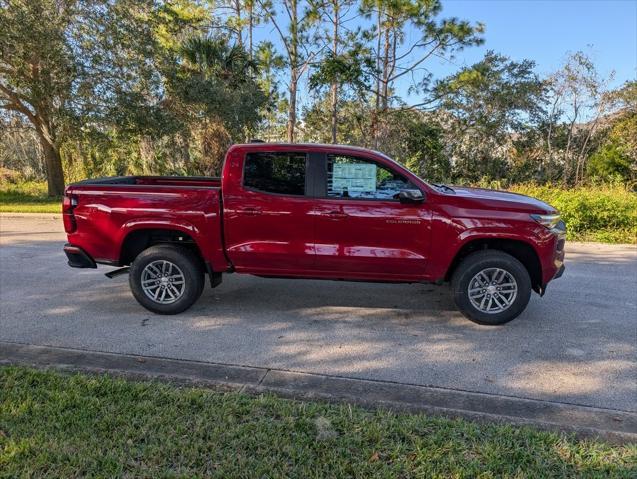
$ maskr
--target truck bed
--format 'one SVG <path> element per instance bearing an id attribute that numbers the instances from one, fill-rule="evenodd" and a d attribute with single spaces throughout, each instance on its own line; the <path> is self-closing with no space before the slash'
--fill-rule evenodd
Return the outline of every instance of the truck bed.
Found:
<path id="1" fill-rule="evenodd" d="M 152 230 L 161 235 L 162 231 L 169 230 L 179 233 L 178 237 L 198 243 L 204 260 L 216 269 L 224 270 L 227 265 L 222 245 L 221 220 L 221 186 L 219 178 L 206 177 L 144 176 L 124 176 L 84 180 L 67 186 L 66 196 L 77 204 L 72 209 L 73 231 L 68 231 L 69 242 L 80 247 L 96 262 L 117 265 L 128 264 L 124 251 L 131 249 L 131 242 L 137 242 L 135 232 L 139 230 Z"/>

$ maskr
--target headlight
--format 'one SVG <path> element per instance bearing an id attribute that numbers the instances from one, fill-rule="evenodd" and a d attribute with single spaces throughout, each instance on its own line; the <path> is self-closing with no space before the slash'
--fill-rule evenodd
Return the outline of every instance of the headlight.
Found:
<path id="1" fill-rule="evenodd" d="M 540 224 L 544 226 L 549 229 L 553 229 L 560 221 L 560 215 L 558 214 L 549 215 L 531 214 L 531 218 Z"/>

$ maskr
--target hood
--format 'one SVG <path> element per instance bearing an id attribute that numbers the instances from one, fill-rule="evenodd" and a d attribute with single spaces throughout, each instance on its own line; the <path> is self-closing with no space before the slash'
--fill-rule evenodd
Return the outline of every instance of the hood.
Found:
<path id="1" fill-rule="evenodd" d="M 455 196 L 487 203 L 493 203 L 493 206 L 499 206 L 507 208 L 516 209 L 516 208 L 525 210 L 550 214 L 557 213 L 556 209 L 548 204 L 535 198 L 520 194 L 505 191 L 477 188 L 458 186 L 460 187 L 452 186 L 455 191 Z"/>

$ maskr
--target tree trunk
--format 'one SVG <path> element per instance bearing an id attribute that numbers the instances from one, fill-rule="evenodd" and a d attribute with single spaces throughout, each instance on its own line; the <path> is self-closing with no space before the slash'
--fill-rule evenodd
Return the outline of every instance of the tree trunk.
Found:
<path id="1" fill-rule="evenodd" d="M 253 41 L 254 19 L 254 10 L 252 2 L 248 2 L 247 6 L 248 10 L 249 21 L 248 30 L 248 49 L 249 57 L 252 62 L 253 58 Z"/>
<path id="2" fill-rule="evenodd" d="M 377 34 L 376 65 L 376 72 L 377 78 L 376 78 L 375 101 L 375 107 L 372 116 L 371 127 L 373 139 L 373 145 L 375 149 L 378 149 L 379 137 L 378 124 L 378 120 L 380 108 L 381 83 L 380 76 L 381 54 L 381 43 L 382 31 L 381 33 L 382 23 L 381 2 L 377 0 L 377 6 L 378 10 L 377 17 Z"/>
<path id="3" fill-rule="evenodd" d="M 298 33 L 299 23 L 297 12 L 297 1 L 295 0 L 290 2 L 289 8 L 290 22 L 290 30 L 291 36 L 289 46 L 288 54 L 290 62 L 290 73 L 289 96 L 287 134 L 287 141 L 291 143 L 295 141 L 296 112 L 297 94 L 297 90 L 300 71 L 298 50 L 299 44 L 299 37 Z"/>
<path id="4" fill-rule="evenodd" d="M 186 172 L 190 173 L 192 165 L 190 153 L 190 134 L 183 130 L 178 132 L 176 136 L 180 159 Z"/>
<path id="5" fill-rule="evenodd" d="M 332 84 L 331 91 L 331 140 L 332 144 L 337 144 L 337 128 L 338 118 L 337 120 L 338 112 L 338 85 L 336 82 Z"/>
<path id="6" fill-rule="evenodd" d="M 381 111 L 386 112 L 388 108 L 389 81 L 390 45 L 390 31 L 389 27 L 385 27 L 384 51 L 383 66 L 382 86 L 381 101 Z"/>
<path id="7" fill-rule="evenodd" d="M 292 69 L 289 90 L 288 120 L 287 125 L 287 141 L 292 144 L 295 140 L 296 111 L 298 75 L 296 71 Z"/>
<path id="8" fill-rule="evenodd" d="M 48 196 L 63 196 L 65 184 L 59 147 L 53 143 L 51 143 L 40 133 L 40 143 L 43 150 L 47 175 Z"/>
<path id="9" fill-rule="evenodd" d="M 337 144 L 338 101 L 338 82 L 334 81 L 331 86 L 331 140 L 332 144 Z M 333 50 L 334 58 L 338 58 L 339 36 L 339 26 L 340 20 L 339 1 L 335 0 L 333 3 L 334 10 L 333 15 Z"/>
<path id="10" fill-rule="evenodd" d="M 241 20 L 242 22 L 241 13 L 241 4 L 240 0 L 235 0 L 234 5 L 235 12 L 237 19 L 237 25 L 238 23 L 236 35 L 237 33 L 237 43 L 239 47 L 243 47 Z"/>

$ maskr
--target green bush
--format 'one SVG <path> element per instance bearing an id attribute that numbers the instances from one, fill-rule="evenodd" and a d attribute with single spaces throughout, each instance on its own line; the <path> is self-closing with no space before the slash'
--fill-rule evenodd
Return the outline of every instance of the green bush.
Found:
<path id="1" fill-rule="evenodd" d="M 569 240 L 594 241 L 614 243 L 637 243 L 637 195 L 621 185 L 595 185 L 566 189 L 562 187 L 546 185 L 542 186 L 531 184 L 512 185 L 509 190 L 537 198 L 548 203 L 559 210 L 567 226 Z"/>

